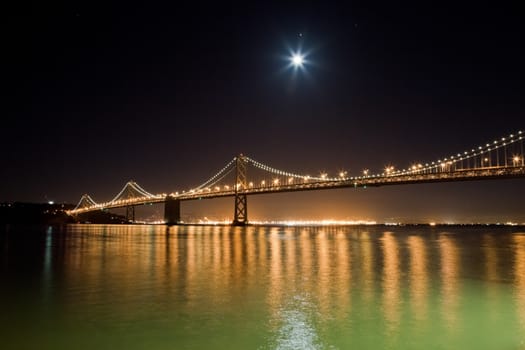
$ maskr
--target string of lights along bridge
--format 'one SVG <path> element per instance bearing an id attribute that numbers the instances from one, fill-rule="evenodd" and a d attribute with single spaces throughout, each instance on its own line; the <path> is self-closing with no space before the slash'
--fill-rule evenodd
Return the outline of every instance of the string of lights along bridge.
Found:
<path id="1" fill-rule="evenodd" d="M 245 155 L 236 156 L 214 175 L 202 184 L 191 189 L 173 193 L 151 194 L 133 181 L 126 183 L 122 190 L 110 201 L 97 203 L 87 193 L 82 196 L 77 206 L 67 213 L 72 216 L 95 211 L 126 207 L 126 219 L 132 223 L 135 219 L 135 206 L 156 203 L 165 203 L 165 224 L 177 224 L 181 222 L 180 209 L 182 201 L 223 197 L 234 197 L 234 218 L 232 224 L 243 225 L 248 223 L 248 196 L 257 194 L 343 188 L 408 184 L 514 178 L 525 177 L 524 152 L 524 139 L 525 135 L 522 131 L 518 132 L 470 149 L 430 162 L 413 163 L 401 170 L 393 166 L 387 166 L 376 174 L 365 168 L 360 174 L 351 175 L 344 171 L 339 172 L 335 177 L 324 173 L 314 176 L 276 169 L 257 161 Z"/>

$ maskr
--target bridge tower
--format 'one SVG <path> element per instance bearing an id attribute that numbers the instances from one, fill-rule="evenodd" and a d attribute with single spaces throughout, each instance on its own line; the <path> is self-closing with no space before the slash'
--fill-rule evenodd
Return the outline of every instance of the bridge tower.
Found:
<path id="1" fill-rule="evenodd" d="M 241 154 L 236 158 L 236 173 L 235 196 L 234 220 L 232 224 L 235 226 L 242 226 L 247 224 L 247 196 L 244 192 L 247 188 L 247 161 L 246 157 Z"/>

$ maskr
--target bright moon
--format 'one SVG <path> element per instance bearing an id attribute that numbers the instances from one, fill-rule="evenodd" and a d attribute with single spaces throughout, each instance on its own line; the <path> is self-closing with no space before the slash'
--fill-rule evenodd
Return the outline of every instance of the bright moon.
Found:
<path id="1" fill-rule="evenodd" d="M 304 62 L 303 56 L 299 54 L 294 54 L 291 59 L 292 60 L 292 64 L 297 67 L 302 66 Z"/>

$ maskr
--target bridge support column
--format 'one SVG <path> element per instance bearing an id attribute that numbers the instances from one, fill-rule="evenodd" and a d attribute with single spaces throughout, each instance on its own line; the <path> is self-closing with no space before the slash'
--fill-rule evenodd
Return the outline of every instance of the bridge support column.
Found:
<path id="1" fill-rule="evenodd" d="M 170 196 L 167 196 L 165 202 L 165 212 L 164 216 L 165 222 L 168 225 L 175 225 L 180 223 L 180 200 L 174 198 Z"/>
<path id="2" fill-rule="evenodd" d="M 247 224 L 247 197 L 246 195 L 242 195 L 236 194 L 235 197 L 235 207 L 234 220 L 232 224 L 232 225 L 237 226 L 242 226 Z"/>
<path id="3" fill-rule="evenodd" d="M 135 207 L 133 206 L 127 206 L 126 209 L 126 218 L 127 222 L 132 222 L 132 224 L 135 220 Z"/>
<path id="4" fill-rule="evenodd" d="M 242 226 L 248 224 L 247 209 L 247 195 L 242 193 L 247 187 L 247 180 L 246 161 L 244 156 L 241 154 L 237 157 L 236 164 L 236 173 L 235 196 L 234 221 L 231 225 L 238 226 Z"/>

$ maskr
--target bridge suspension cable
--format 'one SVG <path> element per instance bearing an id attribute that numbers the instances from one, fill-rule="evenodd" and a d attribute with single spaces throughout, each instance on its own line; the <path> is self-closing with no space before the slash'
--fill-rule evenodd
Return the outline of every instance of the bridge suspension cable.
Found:
<path id="1" fill-rule="evenodd" d="M 123 188 L 109 203 L 113 203 L 117 201 L 122 199 L 121 197 L 124 193 L 128 192 L 128 195 L 132 193 L 130 190 L 132 190 L 137 193 L 142 197 L 152 198 L 157 197 L 157 196 L 150 193 L 145 190 L 141 187 L 135 182 L 134 181 L 130 181 L 126 183 L 126 184 Z M 127 197 L 130 198 L 134 198 L 132 197 Z"/>
<path id="2" fill-rule="evenodd" d="M 207 180 L 207 181 L 196 187 L 192 190 L 199 190 L 205 188 L 211 187 L 220 181 L 229 174 L 236 168 L 232 165 L 234 165 L 236 160 L 237 160 L 237 157 L 234 157 L 230 162 L 225 165 L 222 169 L 213 176 Z"/>
<path id="3" fill-rule="evenodd" d="M 387 167 L 386 172 L 386 176 L 412 173 L 433 173 L 447 171 L 464 171 L 472 169 L 495 167 L 520 166 L 524 166 L 523 141 L 525 137 L 522 131 L 518 131 L 505 137 L 475 148 L 443 158 L 437 160 L 429 163 L 412 165 L 409 169 L 397 170 L 390 173 Z M 385 172 L 381 174 L 367 176 L 370 177 L 385 176 Z"/>
<path id="4" fill-rule="evenodd" d="M 248 157 L 245 157 L 252 165 L 264 171 L 272 173 L 276 175 L 284 176 L 294 178 L 305 180 L 331 181 L 341 180 L 340 179 L 334 178 L 322 177 L 318 177 L 306 175 L 302 175 L 289 172 L 277 169 L 266 165 Z"/>
<path id="5" fill-rule="evenodd" d="M 84 194 L 81 198 L 77 205 L 73 210 L 78 210 L 76 209 L 82 208 L 96 206 L 97 204 L 88 194 Z"/>

